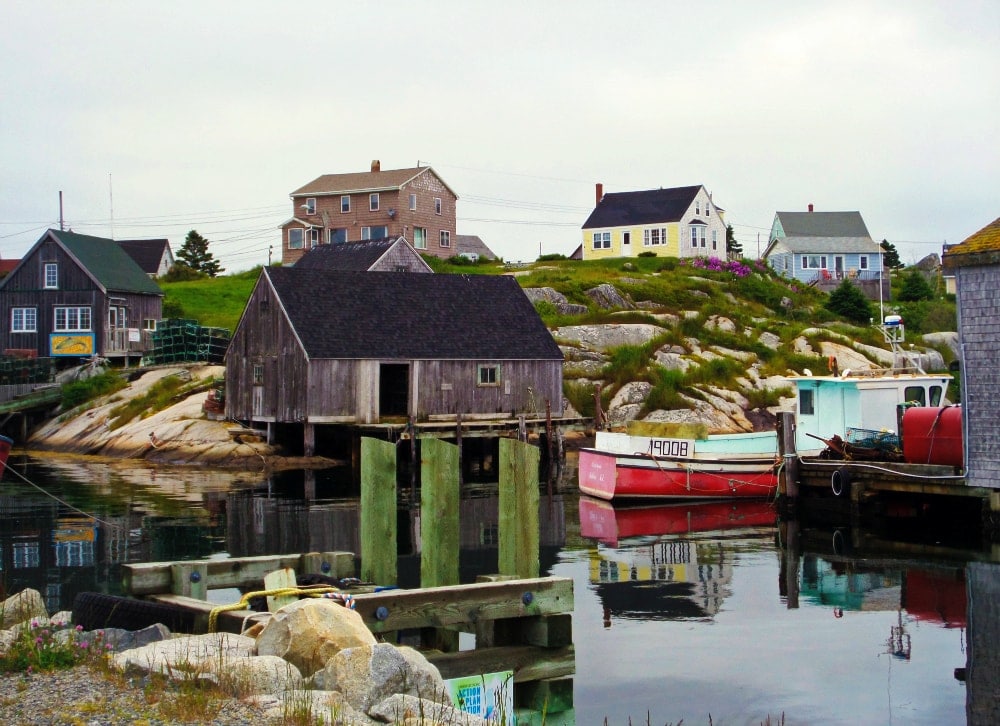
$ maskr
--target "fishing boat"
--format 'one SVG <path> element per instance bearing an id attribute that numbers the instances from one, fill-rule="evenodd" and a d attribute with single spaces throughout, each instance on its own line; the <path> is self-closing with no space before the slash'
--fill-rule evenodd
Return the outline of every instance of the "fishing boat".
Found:
<path id="1" fill-rule="evenodd" d="M 3 474 L 6 469 L 6 465 L 9 454 L 14 443 L 12 439 L 4 435 L 0 435 L 0 478 L 2 478 Z"/>
<path id="2" fill-rule="evenodd" d="M 781 462 L 775 431 L 711 435 L 697 438 L 677 438 L 637 435 L 633 433 L 598 431 L 593 446 L 579 450 L 579 488 L 582 493 L 603 499 L 727 499 L 772 497 L 776 493 Z M 899 368 L 820 375 L 802 375 L 787 379 L 796 389 L 795 445 L 799 457 L 818 456 L 838 441 L 860 447 L 902 451 L 899 432 L 904 412 L 913 407 L 931 407 L 935 413 L 910 419 L 925 428 L 930 417 L 936 426 L 941 419 L 936 410 L 947 407 L 946 390 L 952 376 Z M 930 443 L 918 447 L 918 457 L 926 454 Z"/>

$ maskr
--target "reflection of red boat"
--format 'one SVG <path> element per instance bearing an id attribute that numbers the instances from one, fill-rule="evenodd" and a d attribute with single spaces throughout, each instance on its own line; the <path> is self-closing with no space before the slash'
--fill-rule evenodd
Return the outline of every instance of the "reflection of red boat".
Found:
<path id="1" fill-rule="evenodd" d="M 13 444 L 13 440 L 6 436 L 0 435 L 0 478 L 5 470 L 8 457 Z"/>
<path id="2" fill-rule="evenodd" d="M 919 620 L 941 623 L 947 627 L 966 627 L 967 596 L 964 569 L 953 572 L 942 572 L 925 570 L 907 569 L 905 577 L 902 604 L 909 615 Z"/>
<path id="3" fill-rule="evenodd" d="M 579 499 L 579 515 L 582 536 L 602 541 L 615 547 L 621 539 L 638 536 L 651 536 L 727 530 L 731 529 L 774 525 L 776 521 L 776 512 L 772 503 L 764 501 L 719 501 L 631 507 L 616 507 L 606 501 L 584 496 Z"/>

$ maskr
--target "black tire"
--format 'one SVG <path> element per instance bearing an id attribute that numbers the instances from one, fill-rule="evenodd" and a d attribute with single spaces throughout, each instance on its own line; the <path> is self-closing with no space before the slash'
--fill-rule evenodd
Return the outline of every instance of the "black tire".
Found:
<path id="1" fill-rule="evenodd" d="M 139 630 L 157 623 L 163 624 L 172 632 L 194 633 L 195 614 L 178 606 L 92 592 L 81 592 L 75 597 L 72 610 L 74 625 L 79 625 L 86 631 L 109 628 L 118 628 L 131 631 Z"/>
<path id="2" fill-rule="evenodd" d="M 834 470 L 831 476 L 831 490 L 834 496 L 838 497 L 849 494 L 851 482 L 849 470 L 845 467 Z"/>

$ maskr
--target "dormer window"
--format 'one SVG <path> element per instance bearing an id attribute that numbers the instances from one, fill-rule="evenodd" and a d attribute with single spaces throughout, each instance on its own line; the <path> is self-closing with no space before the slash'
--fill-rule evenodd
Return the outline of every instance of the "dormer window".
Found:
<path id="1" fill-rule="evenodd" d="M 307 198 L 304 205 L 305 211 L 307 215 L 314 215 L 316 212 L 316 198 Z"/>
<path id="2" fill-rule="evenodd" d="M 45 289 L 58 289 L 58 263 L 44 263 L 44 281 L 43 285 Z"/>

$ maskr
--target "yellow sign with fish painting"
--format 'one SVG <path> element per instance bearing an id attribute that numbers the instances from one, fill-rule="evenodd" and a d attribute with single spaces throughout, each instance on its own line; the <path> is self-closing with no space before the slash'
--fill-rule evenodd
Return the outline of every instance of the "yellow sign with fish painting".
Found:
<path id="1" fill-rule="evenodd" d="M 93 356 L 95 352 L 95 337 L 93 333 L 79 333 L 75 334 L 50 334 L 50 356 Z"/>

